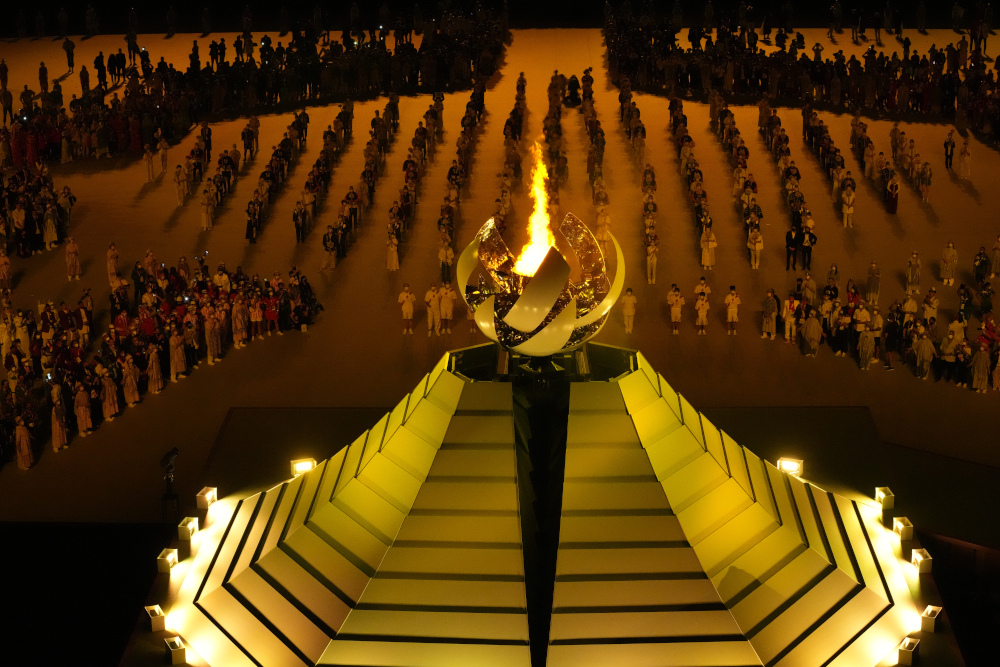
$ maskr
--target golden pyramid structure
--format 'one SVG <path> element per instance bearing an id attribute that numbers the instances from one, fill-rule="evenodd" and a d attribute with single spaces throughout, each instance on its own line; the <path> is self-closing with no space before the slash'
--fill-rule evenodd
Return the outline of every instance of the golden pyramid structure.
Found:
<path id="1" fill-rule="evenodd" d="M 492 344 L 450 353 L 389 413 L 353 443 L 307 473 L 237 502 L 228 518 L 216 523 L 195 557 L 168 617 L 171 625 L 208 664 L 229 667 L 260 665 L 568 666 L 605 665 L 765 666 L 877 665 L 920 621 L 877 510 L 825 491 L 779 470 L 739 445 L 692 407 L 639 353 L 591 343 L 565 359 L 602 358 L 600 371 L 564 373 L 563 379 L 535 394 L 555 396 L 564 388 L 567 411 L 543 414 L 514 377 L 473 369 L 469 358 L 497 353 Z M 549 520 L 533 482 L 550 472 L 560 493 Z M 545 472 L 535 454 L 544 444 L 560 464 Z M 546 538 L 553 542 L 551 573 L 543 565 Z M 541 444 L 550 427 L 565 440 Z"/>

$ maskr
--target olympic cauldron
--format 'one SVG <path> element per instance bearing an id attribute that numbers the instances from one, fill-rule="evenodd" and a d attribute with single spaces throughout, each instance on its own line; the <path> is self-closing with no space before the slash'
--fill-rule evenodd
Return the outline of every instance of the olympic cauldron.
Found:
<path id="1" fill-rule="evenodd" d="M 533 274 L 517 270 L 524 264 L 511 254 L 492 218 L 486 222 L 460 256 L 456 269 L 456 277 L 466 303 L 473 311 L 476 324 L 485 335 L 512 352 L 527 356 L 540 357 L 574 349 L 595 335 L 603 326 L 624 285 L 624 258 L 619 244 L 612 235 L 608 235 L 616 254 L 616 273 L 613 281 L 608 279 L 606 261 L 601 247 L 588 227 L 575 215 L 567 213 L 558 229 L 579 261 L 580 277 L 578 281 L 570 280 L 571 266 L 553 245 L 549 245 Z M 483 267 L 475 284 L 468 283 L 479 266 Z"/>

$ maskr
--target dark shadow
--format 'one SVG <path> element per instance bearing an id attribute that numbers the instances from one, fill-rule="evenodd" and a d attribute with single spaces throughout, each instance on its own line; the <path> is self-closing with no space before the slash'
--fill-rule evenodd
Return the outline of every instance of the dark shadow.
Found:
<path id="1" fill-rule="evenodd" d="M 180 220 L 182 214 L 185 209 L 185 205 L 179 205 L 175 209 L 165 221 L 163 228 L 164 231 L 170 231 L 175 228 Z"/>
<path id="2" fill-rule="evenodd" d="M 907 283 L 905 270 L 900 270 L 896 272 L 897 280 L 900 286 L 905 293 Z"/>
<path id="3" fill-rule="evenodd" d="M 157 183 L 154 179 L 154 181 L 144 183 L 137 193 L 134 197 L 132 203 L 133 208 L 137 204 L 148 195 L 151 190 L 156 187 Z"/>
<path id="4" fill-rule="evenodd" d="M 939 227 L 941 222 L 939 217 L 937 213 L 931 205 L 927 204 L 922 204 L 925 210 L 925 214 L 929 223 L 934 227 Z"/>

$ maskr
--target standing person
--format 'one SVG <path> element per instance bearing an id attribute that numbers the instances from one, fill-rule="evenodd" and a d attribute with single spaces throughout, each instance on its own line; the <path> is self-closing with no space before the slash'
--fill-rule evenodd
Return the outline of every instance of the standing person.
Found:
<path id="1" fill-rule="evenodd" d="M 925 161 L 917 174 L 917 180 L 921 194 L 923 203 L 929 203 L 929 194 L 932 178 L 932 170 L 929 162 Z"/>
<path id="2" fill-rule="evenodd" d="M 171 382 L 176 383 L 180 378 L 184 377 L 187 370 L 187 362 L 184 336 L 178 331 L 176 327 L 171 327 L 171 335 L 169 339 L 170 357 L 170 370 Z"/>
<path id="3" fill-rule="evenodd" d="M 906 277 L 906 289 L 907 293 L 920 294 L 921 266 L 921 261 L 916 250 L 913 252 L 907 262 Z"/>
<path id="4" fill-rule="evenodd" d="M 849 187 L 843 191 L 841 196 L 843 224 L 844 228 L 853 228 L 853 216 L 856 197 L 853 189 Z"/>
<path id="5" fill-rule="evenodd" d="M 81 273 L 81 266 L 79 258 L 79 246 L 75 243 L 74 238 L 71 236 L 66 238 L 65 249 L 65 258 L 68 281 L 79 280 Z"/>
<path id="6" fill-rule="evenodd" d="M 105 422 L 111 422 L 118 414 L 120 410 L 117 396 L 118 388 L 114 380 L 110 375 L 106 368 L 102 374 L 101 383 L 101 394 L 103 415 Z"/>
<path id="7" fill-rule="evenodd" d="M 204 189 L 202 193 L 202 200 L 201 204 L 202 212 L 202 231 L 208 231 L 212 228 L 213 222 L 213 212 L 215 204 L 215 197 L 208 189 Z M 256 231 L 254 235 L 256 237 Z"/>
<path id="8" fill-rule="evenodd" d="M 449 243 L 442 243 L 438 253 L 440 268 L 441 279 L 442 283 L 450 282 L 452 266 L 454 262 L 455 254 Z"/>
<path id="9" fill-rule="evenodd" d="M 875 348 L 875 337 L 870 325 L 866 322 L 858 335 L 858 342 L 857 346 L 859 358 L 859 367 L 864 371 L 868 371 L 874 358 Z"/>
<path id="10" fill-rule="evenodd" d="M 67 35 L 62 43 L 62 47 L 66 54 L 68 73 L 74 73 L 75 57 L 74 58 L 75 44 Z"/>
<path id="11" fill-rule="evenodd" d="M 440 298 L 438 294 L 436 283 L 432 282 L 424 297 L 425 304 L 427 308 L 428 337 L 435 335 L 440 336 L 441 324 Z"/>
<path id="12" fill-rule="evenodd" d="M 626 289 L 625 295 L 621 300 L 624 320 L 625 332 L 632 333 L 635 313 L 636 298 L 631 287 Z"/>
<path id="13" fill-rule="evenodd" d="M 668 294 L 667 302 L 670 308 L 671 319 L 672 335 L 679 335 L 679 324 L 681 321 L 682 308 L 686 302 L 679 289 L 676 284 L 673 284 L 669 296 Z"/>
<path id="14" fill-rule="evenodd" d="M 808 218 L 801 232 L 801 264 L 803 270 L 810 270 L 812 254 L 814 248 L 818 240 L 813 230 L 812 218 Z"/>
<path id="15" fill-rule="evenodd" d="M 74 397 L 74 412 L 76 417 L 78 433 L 81 437 L 85 437 L 93 428 L 91 413 L 90 393 L 85 389 L 84 384 L 78 382 L 76 386 Z"/>
<path id="16" fill-rule="evenodd" d="M 785 242 L 786 244 L 786 270 L 795 270 L 798 256 L 798 251 L 802 244 L 802 235 L 798 227 L 793 225 L 786 234 Z"/>
<path id="17" fill-rule="evenodd" d="M 404 283 L 402 292 L 400 294 L 397 301 L 401 306 L 403 323 L 404 325 L 403 334 L 413 334 L 414 305 L 416 298 L 415 294 L 410 291 L 408 283 Z"/>
<path id="18" fill-rule="evenodd" d="M 136 365 L 132 355 L 128 354 L 122 370 L 122 385 L 124 398 L 128 407 L 134 407 L 140 400 L 139 390 L 140 370 Z"/>
<path id="19" fill-rule="evenodd" d="M 153 159 L 153 154 L 149 144 L 145 144 L 144 149 L 143 160 L 146 166 L 147 179 L 147 183 L 153 182 L 154 178 Z"/>
<path id="20" fill-rule="evenodd" d="M 953 160 L 956 144 L 953 138 L 953 131 L 949 131 L 944 142 L 944 147 L 945 167 L 948 171 L 952 169 Z"/>
<path id="21" fill-rule="evenodd" d="M 388 234 L 387 245 L 387 259 L 386 264 L 388 272 L 393 272 L 399 270 L 398 246 L 398 241 L 396 235 L 390 230 Z"/>
<path id="22" fill-rule="evenodd" d="M 700 243 L 702 251 L 701 257 L 702 269 L 712 270 L 715 263 L 715 250 L 718 244 L 715 234 L 711 228 L 707 227 L 701 236 Z"/>
<path id="23" fill-rule="evenodd" d="M 898 198 L 900 187 L 899 179 L 897 173 L 891 169 L 889 178 L 886 184 L 886 209 L 888 213 L 893 214 L 897 213 L 898 202 Z"/>
<path id="24" fill-rule="evenodd" d="M 66 417 L 66 410 L 60 395 L 54 398 L 51 416 L 51 435 L 53 452 L 57 452 L 68 447 L 68 431 Z"/>
<path id="25" fill-rule="evenodd" d="M 8 290 L 12 289 L 12 284 L 11 261 L 4 250 L 0 248 L 0 289 L 4 290 Z"/>
<path id="26" fill-rule="evenodd" d="M 929 339 L 926 330 L 914 340 L 912 348 L 915 356 L 916 366 L 916 374 L 920 379 L 927 380 L 930 374 L 931 364 L 934 358 L 938 356 L 933 344 Z"/>
<path id="27" fill-rule="evenodd" d="M 728 326 L 727 335 L 737 335 L 738 309 L 741 304 L 741 300 L 734 285 L 730 285 L 729 292 L 724 301 L 727 309 L 727 324 Z"/>
<path id="28" fill-rule="evenodd" d="M 233 304 L 231 314 L 232 336 L 235 350 L 246 346 L 245 340 L 246 340 L 249 327 L 249 310 L 242 294 L 238 293 Z"/>
<path id="29" fill-rule="evenodd" d="M 763 238 L 759 228 L 755 225 L 751 229 L 748 235 L 747 247 L 750 253 L 751 269 L 759 269 L 760 261 L 760 256 L 763 249 Z"/>
<path id="30" fill-rule="evenodd" d="M 788 298 L 783 302 L 782 315 L 784 326 L 784 336 L 788 344 L 792 343 L 796 335 L 796 321 L 797 311 L 800 303 L 796 297 L 796 292 L 790 292 Z"/>
<path id="31" fill-rule="evenodd" d="M 173 177 L 178 206 L 183 205 L 185 198 L 188 193 L 188 175 L 180 164 L 176 165 Z"/>
<path id="32" fill-rule="evenodd" d="M 768 289 L 765 297 L 762 303 L 762 311 L 763 315 L 762 326 L 762 339 L 768 338 L 774 341 L 776 333 L 777 303 L 773 289 Z"/>
<path id="33" fill-rule="evenodd" d="M 983 342 L 978 345 L 978 350 L 972 358 L 970 363 L 972 374 L 972 387 L 978 393 L 986 394 L 989 386 L 991 358 L 987 343 Z"/>
<path id="34" fill-rule="evenodd" d="M 985 246 L 981 246 L 978 253 L 974 256 L 974 278 L 978 289 L 981 289 L 989 274 L 994 273 L 991 266 L 992 262 L 989 256 L 986 252 Z"/>
<path id="35" fill-rule="evenodd" d="M 160 349 L 159 345 L 155 343 L 150 343 L 146 350 L 147 366 L 146 371 L 147 379 L 147 391 L 153 394 L 158 394 L 163 388 L 164 382 L 159 351 Z"/>
<path id="36" fill-rule="evenodd" d="M 1000 235 L 998 235 L 997 239 L 992 247 L 992 253 L 993 251 L 990 275 L 991 279 L 995 277 L 997 271 L 1000 266 Z"/>
<path id="37" fill-rule="evenodd" d="M 457 300 L 457 294 L 451 286 L 450 280 L 443 282 L 442 286 L 438 291 L 438 298 L 440 306 L 441 327 L 446 333 L 451 334 L 451 322 L 453 318 L 455 301 Z"/>
<path id="38" fill-rule="evenodd" d="M 697 316 L 696 321 L 696 325 L 698 329 L 698 335 L 707 335 L 706 327 L 707 325 L 707 316 L 710 306 L 707 294 L 703 291 L 698 294 L 695 304 L 695 308 Z"/>
<path id="39" fill-rule="evenodd" d="M 946 247 L 942 252 L 940 269 L 941 275 L 941 279 L 944 285 L 954 285 L 954 278 L 958 261 L 958 254 L 953 242 L 948 240 Z"/>
<path id="40" fill-rule="evenodd" d="M 109 246 L 106 256 L 106 263 L 109 283 L 114 284 L 119 272 L 119 268 L 118 264 L 119 254 L 113 241 Z"/>
<path id="41" fill-rule="evenodd" d="M 322 239 L 323 248 L 325 253 L 325 257 L 320 269 L 322 270 L 329 268 L 336 268 L 337 262 L 337 248 L 336 235 L 333 225 L 328 225 L 327 230 Z"/>
<path id="42" fill-rule="evenodd" d="M 649 233 L 646 238 L 647 284 L 655 285 L 658 259 L 658 236 L 654 233 Z"/>
<path id="43" fill-rule="evenodd" d="M 880 278 L 881 272 L 874 259 L 867 271 L 867 281 L 866 300 L 875 305 L 878 301 L 880 290 Z"/>
<path id="44" fill-rule="evenodd" d="M 169 145 L 165 137 L 161 136 L 157 147 L 160 158 L 161 168 L 161 174 L 165 174 L 167 170 L 168 160 L 168 151 Z"/>
<path id="45" fill-rule="evenodd" d="M 968 140 L 966 138 L 959 153 L 959 177 L 963 180 L 969 180 L 971 177 L 971 151 Z"/>
<path id="46" fill-rule="evenodd" d="M 823 331 L 815 309 L 810 309 L 808 314 L 802 327 L 802 338 L 806 343 L 808 351 L 807 354 L 813 357 L 817 356 L 819 346 L 822 340 Z"/>
<path id="47" fill-rule="evenodd" d="M 25 425 L 23 417 L 19 416 L 16 419 L 15 435 L 16 455 L 18 468 L 25 471 L 34 465 L 35 461 L 32 445 L 30 432 Z"/>

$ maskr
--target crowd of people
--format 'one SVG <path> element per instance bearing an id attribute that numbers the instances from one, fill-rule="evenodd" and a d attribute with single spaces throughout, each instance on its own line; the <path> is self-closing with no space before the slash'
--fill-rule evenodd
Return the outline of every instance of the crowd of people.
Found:
<path id="1" fill-rule="evenodd" d="M 10 280 L 10 258 L 15 254 L 19 257 L 25 258 L 51 249 L 64 240 L 69 232 L 73 208 L 77 200 L 68 186 L 57 189 L 47 168 L 42 165 L 37 171 L 27 167 L 6 171 L 0 168 L 0 271 L 0 283 Z"/>
<path id="2" fill-rule="evenodd" d="M 403 166 L 403 184 L 398 197 L 389 209 L 386 228 L 387 234 L 387 253 L 386 268 L 390 273 L 399 270 L 399 246 L 415 215 L 415 209 L 419 195 L 419 185 L 428 165 L 436 153 L 436 146 L 443 134 L 443 96 L 435 94 L 433 102 L 425 112 L 414 131 Z"/>
<path id="3" fill-rule="evenodd" d="M 724 15 L 691 27 L 687 33 L 689 49 L 678 45 L 679 24 L 670 18 L 643 13 L 636 15 L 627 3 L 617 6 L 606 4 L 604 27 L 610 77 L 617 84 L 627 77 L 635 89 L 655 94 L 665 93 L 706 98 L 713 88 L 730 97 L 756 102 L 765 91 L 775 104 L 797 106 L 809 101 L 815 106 L 833 110 L 858 109 L 871 116 L 892 115 L 953 122 L 961 134 L 968 128 L 988 141 L 1000 140 L 1000 96 L 997 92 L 997 79 L 984 53 L 986 33 L 976 26 L 976 37 L 971 42 L 964 33 L 959 41 L 919 54 L 913 51 L 900 23 L 890 26 L 902 52 L 884 53 L 879 34 L 861 58 L 838 51 L 832 59 L 823 57 L 824 46 L 818 43 L 807 49 L 803 35 L 781 25 L 772 40 L 776 50 L 764 51 L 754 23 Z M 771 44 L 769 28 L 763 42 Z"/>
<path id="4" fill-rule="evenodd" d="M 484 81 L 496 71 L 509 35 L 504 17 L 482 7 L 473 13 L 444 11 L 432 21 L 419 21 L 422 31 L 419 48 L 413 43 L 413 24 L 399 22 L 392 50 L 386 45 L 390 29 L 346 29 L 338 42 L 311 26 L 291 31 L 287 45 L 266 35 L 254 37 L 247 22 L 228 48 L 224 36 L 210 42 L 207 59 L 200 53 L 199 40 L 194 40 L 186 67 L 167 62 L 163 55 L 156 64 L 133 30 L 125 35 L 126 52 L 96 54 L 90 71 L 85 64 L 78 71 L 82 94 L 65 101 L 58 79 L 49 84 L 48 71 L 43 62 L 39 72 L 40 93 L 25 86 L 15 101 L 7 87 L 7 63 L 0 64 L 0 102 L 4 102 L 4 129 L 0 134 L 0 168 L 48 161 L 122 155 L 142 156 L 145 145 L 156 147 L 161 137 L 171 146 L 204 120 L 278 111 L 335 100 L 362 99 L 391 92 L 406 94 L 472 87 L 474 77 Z M 69 72 L 75 72 L 75 45 L 68 36 L 63 43 Z M 6 129 L 8 112 L 12 118 L 10 129 Z"/>
<path id="5" fill-rule="evenodd" d="M 117 250 L 113 242 L 107 252 L 110 322 L 103 334 L 95 326 L 95 301 L 90 289 L 85 289 L 77 303 L 39 304 L 37 316 L 33 309 L 15 309 L 10 291 L 5 290 L 0 317 L 0 344 L 8 381 L 0 388 L 0 445 L 5 457 L 13 451 L 19 467 L 28 469 L 35 461 L 35 445 L 49 441 L 55 453 L 68 446 L 75 437 L 84 437 L 102 424 L 111 422 L 127 407 L 138 405 L 145 395 L 160 393 L 168 383 L 176 383 L 204 364 L 215 365 L 233 351 L 265 337 L 308 328 L 322 309 L 307 278 L 294 267 L 285 276 L 276 271 L 271 277 L 245 274 L 241 266 L 232 271 L 220 263 L 213 274 L 207 263 L 207 254 L 197 256 L 193 268 L 184 256 L 171 268 L 159 262 L 151 250 L 131 268 L 131 283 L 122 277 Z M 67 242 L 67 272 L 79 275 L 76 243 Z"/>
<path id="6" fill-rule="evenodd" d="M 283 188 L 291 168 L 297 160 L 306 143 L 309 118 L 307 112 L 303 111 L 295 115 L 295 120 L 289 125 L 276 145 L 272 146 L 271 156 L 264 166 L 246 209 L 246 226 L 245 237 L 249 244 L 255 243 L 270 210 L 270 202 Z M 215 207 L 221 202 L 221 193 L 214 191 L 211 182 L 208 188 L 203 191 L 203 206 L 202 225 L 204 230 L 211 230 Z M 304 229 L 312 221 L 304 214 L 298 224 Z M 301 208 L 301 201 L 296 207 Z"/>
<path id="7" fill-rule="evenodd" d="M 989 250 L 982 245 L 972 261 L 974 284 L 958 286 L 959 310 L 950 323 L 939 330 L 937 287 L 931 287 L 921 299 L 922 261 L 916 251 L 906 260 L 905 295 L 880 311 L 881 269 L 873 260 L 862 284 L 849 278 L 843 286 L 837 265 L 831 265 L 824 285 L 818 285 L 811 273 L 812 249 L 815 245 L 814 223 L 798 184 L 802 176 L 790 155 L 788 138 L 776 110 L 771 109 L 766 94 L 759 104 L 758 129 L 780 167 L 781 187 L 786 194 L 792 225 L 786 236 L 786 270 L 797 270 L 799 261 L 804 272 L 784 299 L 770 288 L 761 303 L 761 338 L 773 340 L 780 332 L 788 344 L 800 343 L 805 355 L 816 356 L 821 345 L 827 344 L 837 357 L 853 357 L 864 371 L 879 362 L 892 371 L 894 358 L 913 364 L 917 378 L 933 378 L 984 393 L 991 387 L 1000 389 L 1000 333 L 993 316 L 993 289 L 990 282 L 1000 270 L 1000 236 Z M 709 96 L 711 120 L 734 166 L 734 199 L 743 211 L 752 268 L 758 268 L 762 243 L 759 227 L 763 214 L 755 200 L 757 185 L 747 168 L 749 151 L 721 94 L 713 90 Z M 844 228 L 853 228 L 854 192 L 858 186 L 825 127 L 807 105 L 803 111 L 803 135 L 832 181 L 832 200 L 839 202 Z M 712 267 L 711 245 L 704 244 L 712 223 L 691 139 L 687 131 L 682 99 L 670 98 L 670 125 L 680 151 L 679 162 L 702 233 L 702 268 Z M 647 163 L 642 178 L 647 255 L 647 282 L 655 285 L 655 172 Z M 873 180 L 880 177 L 876 165 L 887 163 L 883 155 L 876 156 L 866 125 L 856 113 L 852 125 L 852 150 L 862 164 L 862 175 Z M 900 147 L 892 160 L 909 165 L 924 202 L 929 196 L 929 174 L 924 178 L 914 164 L 923 164 L 897 125 L 893 129 L 893 146 Z M 693 290 L 698 335 L 707 335 L 711 288 L 704 275 Z M 624 78 L 620 100 L 624 132 L 628 137 L 641 129 L 638 109 L 631 96 L 628 80 Z M 939 278 L 944 286 L 954 286 L 959 257 L 954 243 L 948 242 L 941 255 Z M 686 299 L 675 283 L 667 295 L 672 334 L 678 334 Z M 735 336 L 742 300 L 734 285 L 725 297 L 727 333 Z M 627 333 L 633 329 L 636 297 L 628 293 L 621 304 Z M 951 132 L 943 143 L 947 158 L 955 152 Z M 910 158 L 900 155 L 905 147 Z"/>

